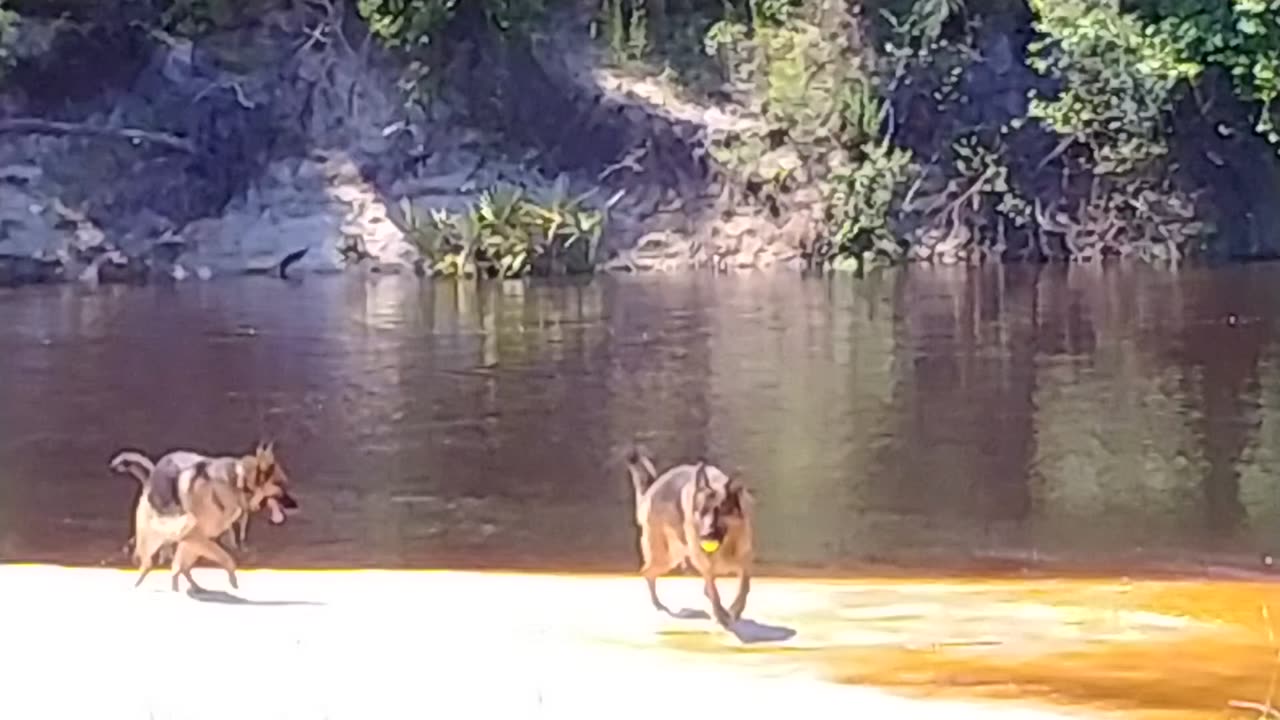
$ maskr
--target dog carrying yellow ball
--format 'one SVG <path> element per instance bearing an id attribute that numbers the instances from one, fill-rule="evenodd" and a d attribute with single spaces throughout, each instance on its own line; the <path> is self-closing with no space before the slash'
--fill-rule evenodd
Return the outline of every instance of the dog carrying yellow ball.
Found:
<path id="1" fill-rule="evenodd" d="M 713 539 L 704 539 L 700 541 L 700 545 L 703 551 L 709 554 L 715 553 L 720 548 L 720 541 Z"/>

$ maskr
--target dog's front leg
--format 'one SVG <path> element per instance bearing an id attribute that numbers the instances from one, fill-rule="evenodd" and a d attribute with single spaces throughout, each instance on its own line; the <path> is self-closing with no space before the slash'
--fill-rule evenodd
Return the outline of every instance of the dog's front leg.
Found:
<path id="1" fill-rule="evenodd" d="M 241 550 L 244 546 L 245 527 L 247 519 L 247 511 L 241 509 L 237 514 L 226 531 L 221 535 L 216 538 L 216 541 L 227 549 L 236 550 Z"/>
<path id="2" fill-rule="evenodd" d="M 237 549 L 242 549 L 247 548 L 247 531 L 250 515 L 247 511 L 241 514 L 237 521 L 236 527 L 238 530 L 238 537 L 236 540 L 236 545 Z"/>
<path id="3" fill-rule="evenodd" d="M 236 575 L 236 564 L 233 558 L 216 543 L 202 536 L 189 537 L 186 541 L 195 553 L 208 559 L 225 570 L 227 574 L 230 586 L 234 589 L 238 589 L 238 583 Z"/>
<path id="4" fill-rule="evenodd" d="M 721 626 L 728 628 L 732 621 L 728 613 L 724 608 L 716 585 L 714 573 L 706 572 L 703 574 L 704 580 L 704 591 L 711 604 L 714 617 Z"/>
<path id="5" fill-rule="evenodd" d="M 185 577 L 194 592 L 204 592 L 204 588 L 197 583 L 191 573 L 191 569 L 198 558 L 198 553 L 194 552 L 186 540 L 178 543 L 173 555 L 171 570 L 171 589 L 176 593 L 179 589 L 179 577 Z"/>
<path id="6" fill-rule="evenodd" d="M 734 621 L 739 620 L 745 610 L 747 598 L 750 588 L 750 570 L 744 567 L 739 572 L 739 580 L 737 593 L 735 598 L 729 609 L 729 613 Z"/>

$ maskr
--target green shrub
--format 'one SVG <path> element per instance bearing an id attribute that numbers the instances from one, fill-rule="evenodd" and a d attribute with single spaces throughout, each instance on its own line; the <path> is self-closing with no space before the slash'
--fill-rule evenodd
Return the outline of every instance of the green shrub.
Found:
<path id="1" fill-rule="evenodd" d="M 547 201 L 540 202 L 529 197 L 519 188 L 495 188 L 485 191 L 468 211 L 454 215 L 436 210 L 426 218 L 417 219 L 407 202 L 402 207 L 407 220 L 409 237 L 419 246 L 433 274 L 448 276 L 484 276 L 502 278 L 517 278 L 532 274 L 543 275 L 590 270 L 604 227 L 604 213 L 588 207 L 585 196 L 571 197 L 563 176 L 555 185 Z"/>
<path id="2" fill-rule="evenodd" d="M 389 47 L 410 51 L 428 46 L 434 42 L 461 6 L 462 0 L 357 0 L 357 11 L 368 24 L 373 34 Z M 546 9 L 545 0 L 465 0 L 479 3 L 488 20 L 495 28 L 505 31 L 515 27 L 523 27 L 542 16 Z"/>
<path id="3" fill-rule="evenodd" d="M 869 252 L 893 258 L 901 257 L 901 245 L 892 225 L 892 218 L 901 195 L 914 171 L 913 158 L 909 151 L 895 146 L 887 138 L 878 142 L 869 142 L 862 146 L 860 160 L 833 178 L 827 218 L 830 229 L 829 249 L 822 260 L 837 267 L 858 262 Z"/>

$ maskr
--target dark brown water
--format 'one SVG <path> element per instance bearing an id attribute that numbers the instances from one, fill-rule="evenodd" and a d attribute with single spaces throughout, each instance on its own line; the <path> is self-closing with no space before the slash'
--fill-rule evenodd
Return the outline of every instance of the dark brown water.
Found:
<path id="1" fill-rule="evenodd" d="M 742 474 L 759 496 L 760 563 L 771 568 L 850 569 L 875 564 L 937 569 L 1000 561 L 1137 568 L 1207 563 L 1261 569 L 1260 554 L 1280 549 L 1280 266 L 1220 270 L 1092 268 L 913 269 L 862 280 L 711 276 L 600 280 L 582 286 L 484 287 L 421 283 L 411 278 L 311 278 L 296 285 L 265 278 L 144 288 L 29 288 L 0 296 L 0 560 L 122 564 L 135 483 L 106 471 L 107 459 L 120 448 L 242 451 L 260 436 L 276 438 L 304 509 L 283 528 L 254 523 L 250 564 L 281 566 L 490 566 L 633 570 L 636 564 L 629 487 L 618 457 L 634 436 L 642 438 L 661 466 L 702 455 Z"/>

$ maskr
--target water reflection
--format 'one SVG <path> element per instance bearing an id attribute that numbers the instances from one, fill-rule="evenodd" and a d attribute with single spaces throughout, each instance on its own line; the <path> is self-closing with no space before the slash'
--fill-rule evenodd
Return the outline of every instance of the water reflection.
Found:
<path id="1" fill-rule="evenodd" d="M 275 435 L 307 505 L 295 523 L 256 530 L 257 562 L 287 565 L 484 565 L 632 569 L 634 554 L 628 490 L 617 456 L 639 435 L 662 463 L 703 454 L 743 473 L 761 497 L 762 562 L 771 566 L 853 567 L 872 561 L 933 567 L 1001 558 L 1085 563 L 1200 562 L 1255 564 L 1258 552 L 1279 550 L 1280 376 L 1274 332 L 1280 313 L 1280 268 L 1261 265 L 1225 270 L 1063 267 L 908 269 L 860 280 L 698 276 L 612 279 L 553 285 L 421 283 L 411 278 L 310 278 L 297 285 L 261 279 L 147 288 L 46 288 L 0 293 L 0 559 L 120 562 L 115 552 L 128 531 L 129 480 L 107 474 L 104 462 L 119 447 L 237 449 L 263 434 Z"/>

